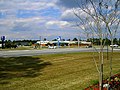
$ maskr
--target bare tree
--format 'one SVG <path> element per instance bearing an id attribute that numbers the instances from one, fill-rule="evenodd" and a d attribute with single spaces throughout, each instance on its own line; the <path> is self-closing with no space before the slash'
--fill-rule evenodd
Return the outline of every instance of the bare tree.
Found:
<path id="1" fill-rule="evenodd" d="M 117 30 L 118 30 L 120 21 L 120 0 L 75 0 L 76 4 L 78 5 L 77 7 L 73 9 L 75 15 L 78 17 L 79 21 L 77 24 L 80 28 L 84 30 L 87 34 L 91 33 L 97 37 L 99 37 L 100 41 L 101 45 L 100 43 L 99 61 L 99 68 L 96 63 L 96 66 L 99 73 L 99 82 L 100 90 L 103 90 L 103 82 L 102 84 L 103 76 L 103 72 L 104 56 L 103 49 L 105 44 L 105 40 L 102 39 L 106 38 L 110 38 L 111 40 L 111 45 L 113 45 L 113 39 L 115 38 Z M 112 56 L 114 55 L 111 55 L 109 66 L 110 66 L 110 78 L 112 74 Z M 113 48 L 112 46 L 111 54 L 113 54 Z"/>

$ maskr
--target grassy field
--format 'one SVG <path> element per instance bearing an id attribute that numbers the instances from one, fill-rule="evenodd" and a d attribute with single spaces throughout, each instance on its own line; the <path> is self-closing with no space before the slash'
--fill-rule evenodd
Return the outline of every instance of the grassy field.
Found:
<path id="1" fill-rule="evenodd" d="M 78 53 L 62 54 L 58 54 L 44 55 L 29 57 L 18 57 L 4 58 L 0 58 L 0 90 L 82 90 L 86 87 L 93 84 L 94 83 L 98 82 L 98 73 L 95 67 L 94 62 L 92 58 L 92 53 L 86 53 L 88 52 L 84 53 Z M 113 61 L 113 72 L 114 74 L 120 72 L 120 52 L 115 52 L 113 56 L 114 56 Z M 105 79 L 108 75 L 109 70 L 108 66 L 109 62 L 108 60 L 105 60 L 104 72 L 104 77 Z M 96 54 L 95 58 L 98 59 L 98 57 Z"/>
<path id="2" fill-rule="evenodd" d="M 22 47 L 12 48 L 6 48 L 4 49 L 0 48 L 0 51 L 4 51 L 13 50 L 27 50 L 34 49 L 30 46 L 20 46 Z"/>

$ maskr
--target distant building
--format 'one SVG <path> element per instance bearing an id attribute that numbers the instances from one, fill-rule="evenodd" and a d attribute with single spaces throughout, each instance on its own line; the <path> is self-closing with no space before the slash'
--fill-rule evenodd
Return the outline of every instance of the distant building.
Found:
<path id="1" fill-rule="evenodd" d="M 58 41 L 38 41 L 35 43 L 43 46 L 47 46 L 49 45 L 53 46 L 57 46 L 58 42 Z M 59 41 L 60 45 L 61 46 L 77 46 L 78 44 L 78 41 Z M 90 42 L 82 41 L 79 42 L 80 44 L 78 45 L 82 46 L 89 46 L 93 43 Z"/>
<path id="2" fill-rule="evenodd" d="M 49 42 L 50 41 L 38 41 L 35 43 L 43 46 L 48 46 Z"/>

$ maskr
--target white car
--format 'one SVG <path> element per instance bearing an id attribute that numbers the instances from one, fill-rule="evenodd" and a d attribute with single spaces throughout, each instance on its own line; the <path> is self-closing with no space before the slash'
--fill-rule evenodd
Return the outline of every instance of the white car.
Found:
<path id="1" fill-rule="evenodd" d="M 58 47 L 54 46 L 48 46 L 49 49 L 56 49 Z"/>
<path id="2" fill-rule="evenodd" d="M 110 45 L 110 47 L 117 48 L 118 48 L 118 45 L 116 44 L 112 45 Z"/>

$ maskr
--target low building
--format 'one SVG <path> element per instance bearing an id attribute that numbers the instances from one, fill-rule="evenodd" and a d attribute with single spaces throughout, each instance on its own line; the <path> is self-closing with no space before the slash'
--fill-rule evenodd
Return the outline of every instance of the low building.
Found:
<path id="1" fill-rule="evenodd" d="M 36 44 L 38 44 L 44 47 L 45 46 L 51 45 L 52 46 L 57 46 L 59 42 L 60 46 L 77 46 L 78 45 L 78 41 L 58 41 L 60 42 L 56 41 L 37 41 Z M 90 46 L 92 43 L 91 42 L 81 41 L 79 42 L 79 46 Z"/>
<path id="2" fill-rule="evenodd" d="M 48 46 L 48 45 L 50 41 L 37 41 L 36 43 L 43 46 Z"/>

